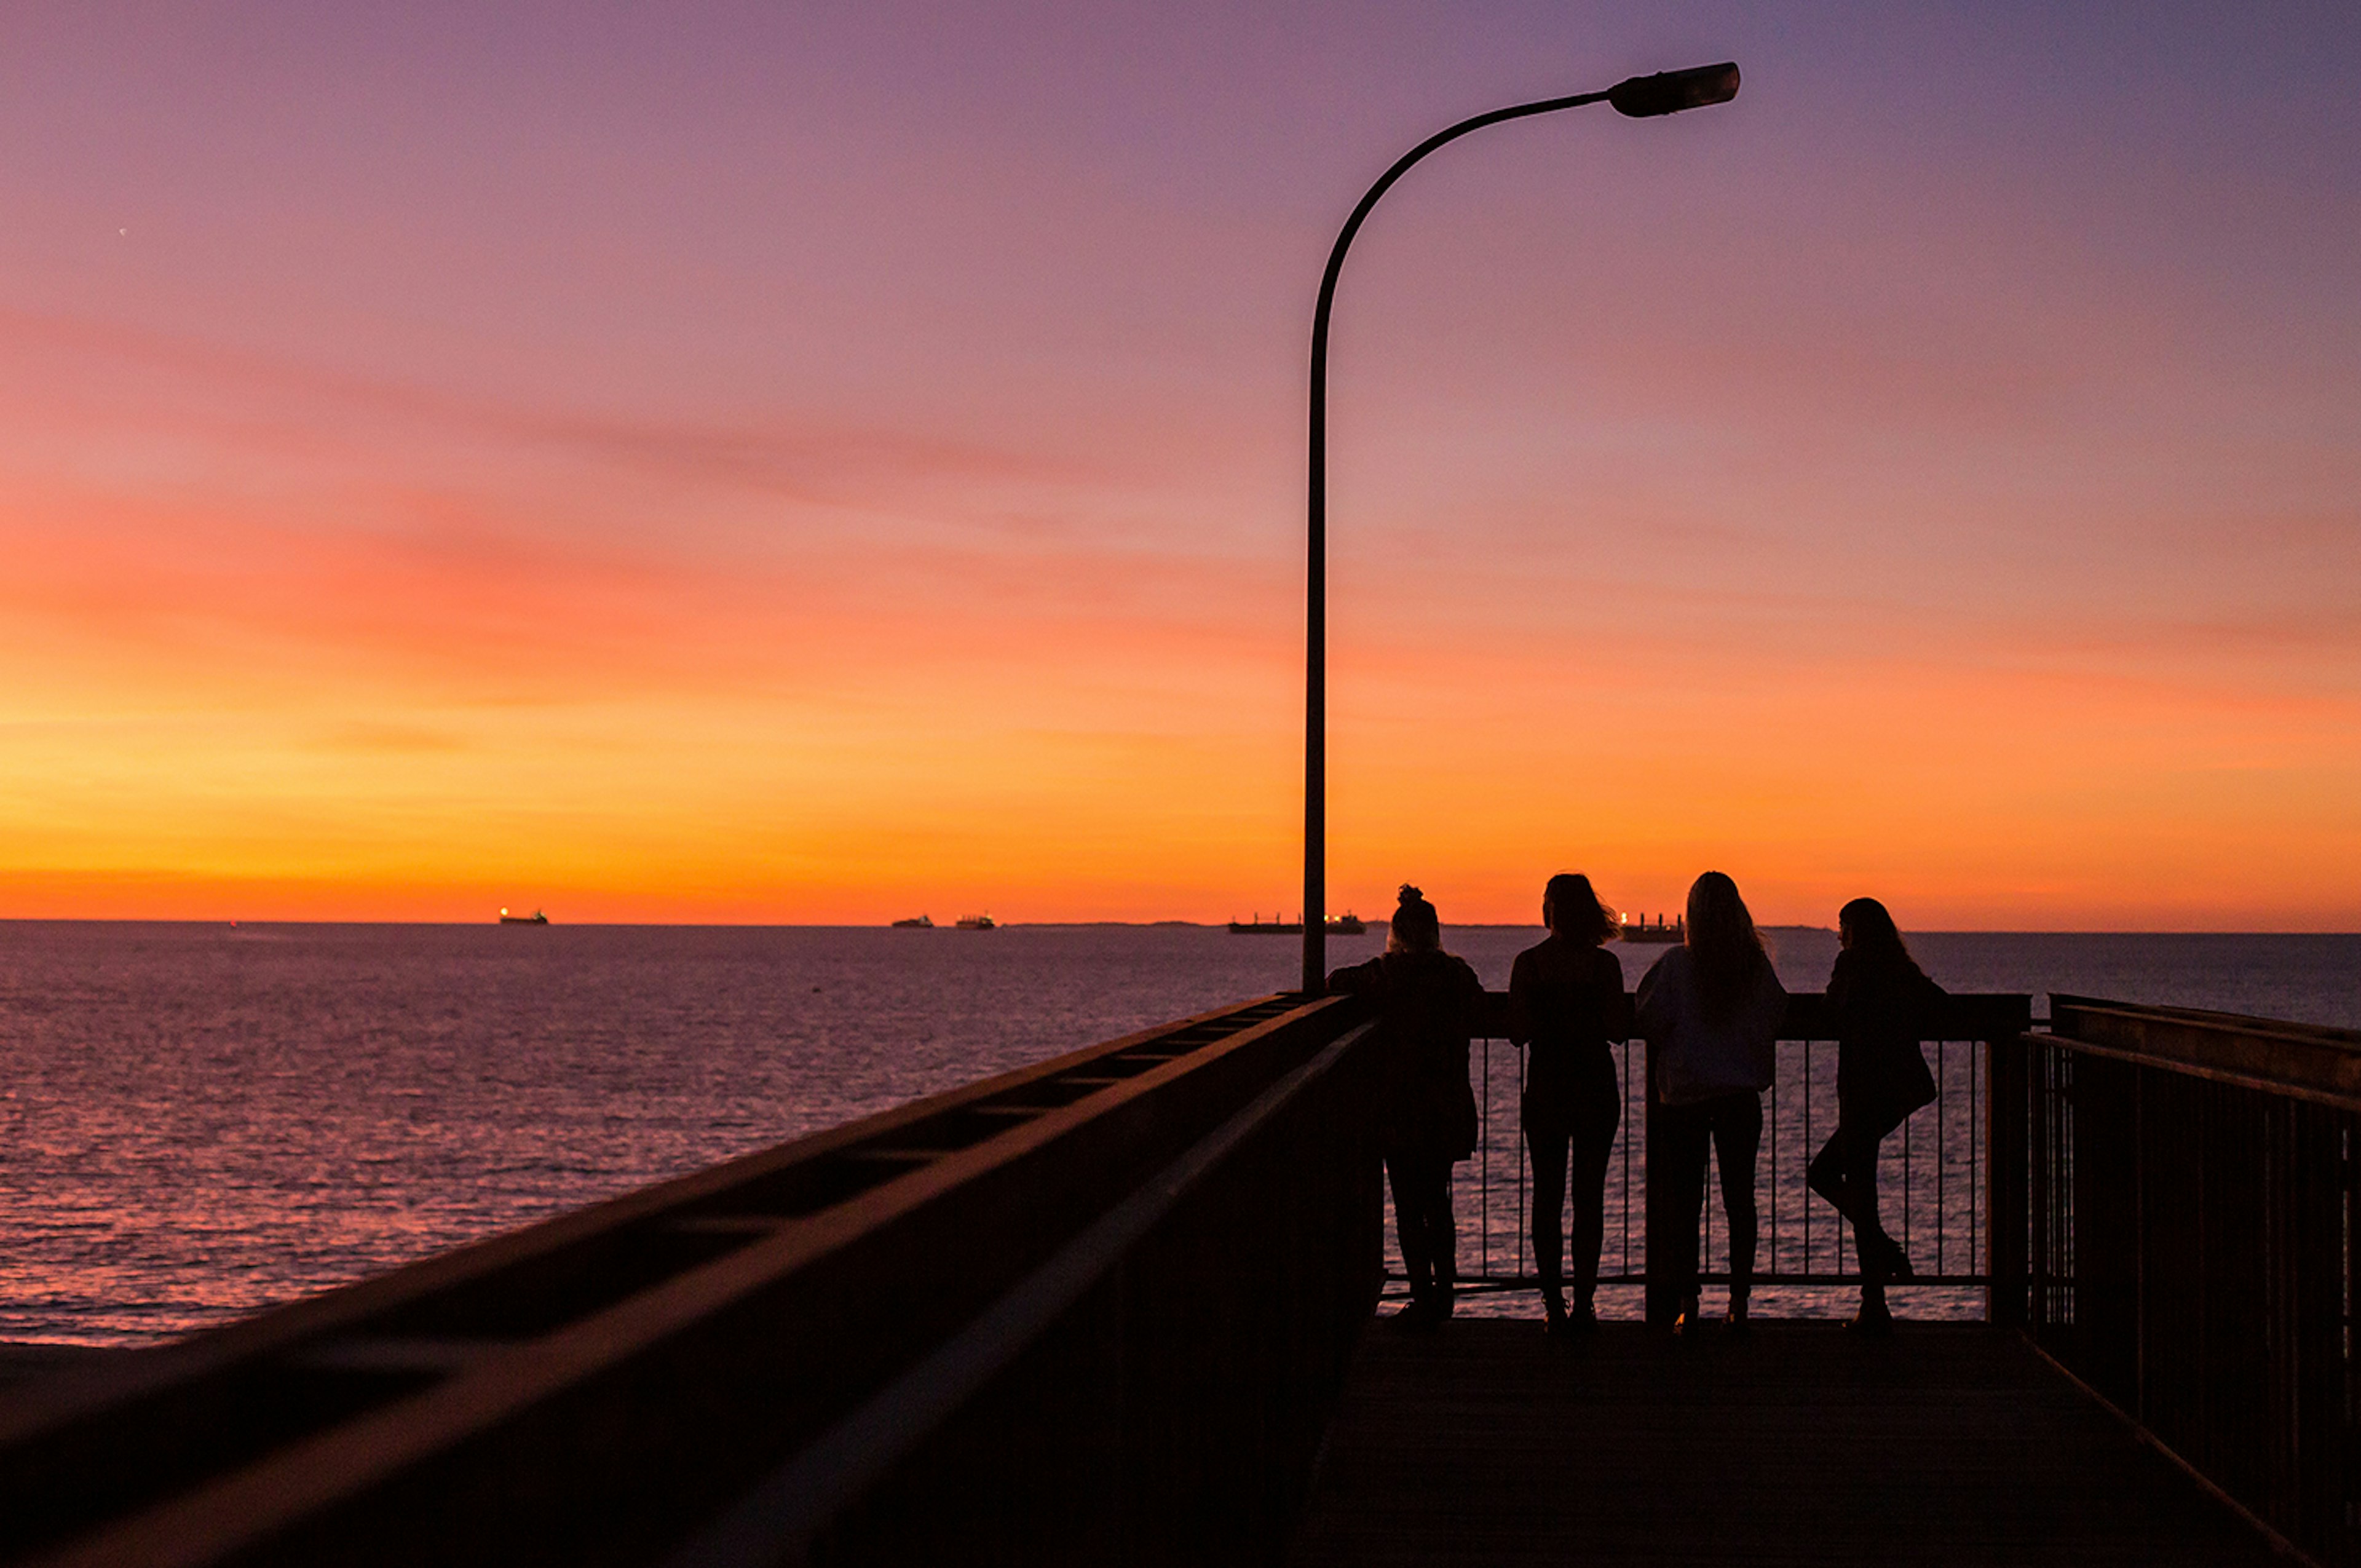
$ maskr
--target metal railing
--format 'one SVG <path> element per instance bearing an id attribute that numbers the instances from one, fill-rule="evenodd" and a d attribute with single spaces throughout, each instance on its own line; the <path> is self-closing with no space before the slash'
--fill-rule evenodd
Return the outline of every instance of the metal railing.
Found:
<path id="1" fill-rule="evenodd" d="M 95 1368 L 0 1392 L 0 1560 L 60 1568 L 261 1568 L 265 1564 L 566 1564 L 570 1568 L 753 1568 L 791 1562 L 1184 1563 L 1269 1559 L 1285 1536 L 1381 1277 L 1375 1058 L 1353 1000 L 1278 996 L 1212 1012 L 968 1085 Z"/>
<path id="2" fill-rule="evenodd" d="M 1925 1047 L 1938 1095 L 1887 1138 L 1881 1154 L 1880 1183 L 1885 1223 L 1913 1256 L 1917 1286 L 1950 1289 L 1954 1316 L 1981 1312 L 1989 1230 L 1987 1041 L 2013 1037 L 2030 1025 L 2030 1001 L 2024 995 L 1955 996 Z M 1756 1170 L 1759 1235 L 1755 1283 L 1759 1288 L 1831 1292 L 1858 1281 L 1850 1226 L 1806 1185 L 1806 1168 L 1837 1124 L 1837 1048 L 1826 1034 L 1822 997 L 1791 996 L 1785 1037 L 1776 1047 L 1776 1081 L 1765 1097 L 1763 1138 Z M 1525 1054 L 1497 1032 L 1472 1042 L 1471 1067 L 1480 1119 L 1478 1149 L 1454 1173 L 1462 1288 L 1476 1297 L 1538 1288 L 1530 1242 L 1531 1167 L 1524 1149 L 1521 1107 Z M 1646 1047 L 1635 1040 L 1614 1047 L 1623 1110 L 1607 1174 L 1600 1284 L 1610 1288 L 1646 1284 Z M 1719 1214 L 1719 1172 L 1708 1177 L 1701 1278 L 1718 1284 L 1728 1279 L 1728 1235 Z M 1488 1028 L 1500 1031 L 1506 998 L 1494 996 Z"/>
<path id="3" fill-rule="evenodd" d="M 2037 1345 L 2213 1486 L 2317 1561 L 2361 1564 L 2361 1381 L 2356 1381 L 2356 1161 L 2361 1146 L 2361 1033 L 2053 994 L 2052 1031 L 1997 1046 L 1990 1066 L 1993 1152 L 1993 1317 L 2026 1331 Z"/>
<path id="4" fill-rule="evenodd" d="M 1268 1554 L 1283 1537 L 1382 1274 L 1375 1117 L 1381 1068 L 1358 999 L 1279 996 L 1220 1010 L 981 1081 L 97 1368 L 0 1394 L 0 1558 L 63 1565 L 544 1562 L 679 1568 L 796 1561 L 1227 1561 Z M 2361 1566 L 2361 1399 L 2354 1340 L 2361 1133 L 2361 1033 L 2053 996 L 2054 1034 L 2033 1035 L 2025 996 L 1961 996 L 1930 1029 L 1938 1097 L 1886 1143 L 1884 1212 L 1931 1287 L 1989 1290 L 1989 1306 L 2235 1504 L 2322 1561 Z M 1835 1120 L 1835 1061 L 1821 997 L 1791 997 L 1757 1171 L 1763 1285 L 1812 1290 L 1848 1282 L 1848 1228 L 1804 1184 L 1804 1166 Z M 1522 1066 L 1494 1016 L 1480 1047 L 1482 1146 L 1461 1168 L 1462 1257 L 1478 1291 L 1531 1288 L 1530 1193 L 1516 1109 Z M 1645 1283 L 1645 1047 L 1621 1048 L 1625 1118 L 1609 1169 L 1606 1279 Z M 1712 1236 L 1708 1267 L 1726 1275 L 1726 1238 Z"/>
<path id="5" fill-rule="evenodd" d="M 1881 1153 L 1880 1182 L 1888 1225 L 1911 1253 L 1920 1284 L 1981 1288 L 1986 1190 L 1981 1109 L 1986 1089 L 1982 1043 L 1937 1041 L 1927 1047 L 1939 1097 L 1897 1129 Z M 1836 1125 L 1834 1042 L 1785 1040 L 1778 1046 L 1779 1080 L 1765 1097 L 1763 1143 L 1756 1164 L 1760 1234 L 1755 1282 L 1763 1286 L 1838 1286 L 1858 1277 L 1850 1225 L 1805 1186 L 1805 1167 Z M 1531 1171 L 1521 1129 L 1522 1053 L 1503 1039 L 1475 1043 L 1484 1128 L 1478 1149 L 1461 1172 L 1463 1284 L 1479 1291 L 1535 1287 L 1530 1242 Z M 1641 1285 L 1646 1281 L 1644 1047 L 1632 1044 L 1615 1047 L 1625 1110 L 1608 1172 L 1601 1285 Z M 1704 1220 L 1705 1280 L 1728 1280 L 1728 1236 L 1719 1215 L 1719 1173 L 1713 1172 Z"/>

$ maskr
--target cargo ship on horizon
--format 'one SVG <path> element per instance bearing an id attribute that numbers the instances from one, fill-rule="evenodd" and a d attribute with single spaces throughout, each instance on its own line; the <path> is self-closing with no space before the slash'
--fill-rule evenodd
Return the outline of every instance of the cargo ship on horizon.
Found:
<path id="1" fill-rule="evenodd" d="M 1226 927 L 1231 935 L 1301 935 L 1304 928 L 1301 919 L 1292 922 L 1281 921 L 1275 916 L 1270 922 L 1262 921 L 1258 914 L 1250 921 L 1242 923 L 1232 919 Z M 1356 936 L 1367 932 L 1367 923 L 1349 911 L 1341 916 L 1329 916 L 1323 926 L 1328 935 Z"/>

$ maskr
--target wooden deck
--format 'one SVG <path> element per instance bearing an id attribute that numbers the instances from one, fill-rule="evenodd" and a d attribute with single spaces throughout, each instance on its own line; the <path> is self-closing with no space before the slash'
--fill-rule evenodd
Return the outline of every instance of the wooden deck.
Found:
<path id="1" fill-rule="evenodd" d="M 1693 1345 L 1620 1323 L 1570 1351 L 1542 1337 L 1537 1321 L 1457 1320 L 1425 1336 L 1378 1322 L 1364 1340 L 1289 1561 L 1298 1568 L 1339 1564 L 1714 1563 L 2283 1563 L 2262 1535 L 2202 1490 L 2016 1340 L 1978 1325 L 1905 1324 L 1892 1341 L 1862 1346 L 1827 1323 L 1763 1323 L 1742 1339 L 1714 1336 Z"/>
<path id="2" fill-rule="evenodd" d="M 40 1343 L 0 1342 L 0 1387 L 49 1374 L 88 1366 L 122 1353 L 114 1349 Z"/>

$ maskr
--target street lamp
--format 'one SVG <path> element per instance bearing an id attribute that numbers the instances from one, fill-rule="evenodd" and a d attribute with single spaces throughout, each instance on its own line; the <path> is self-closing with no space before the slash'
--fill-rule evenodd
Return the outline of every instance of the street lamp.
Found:
<path id="1" fill-rule="evenodd" d="M 1312 329 L 1310 389 L 1307 633 L 1302 986 L 1314 993 L 1324 987 L 1325 536 L 1325 382 L 1330 316 L 1335 286 L 1348 247 L 1377 202 L 1411 166 L 1449 142 L 1488 125 L 1606 101 L 1626 116 L 1649 117 L 1726 102 L 1736 96 L 1741 72 L 1734 62 L 1628 79 L 1610 89 L 1505 107 L 1462 121 L 1431 137 L 1402 156 L 1371 186 L 1347 218 L 1332 249 L 1321 285 Z"/>

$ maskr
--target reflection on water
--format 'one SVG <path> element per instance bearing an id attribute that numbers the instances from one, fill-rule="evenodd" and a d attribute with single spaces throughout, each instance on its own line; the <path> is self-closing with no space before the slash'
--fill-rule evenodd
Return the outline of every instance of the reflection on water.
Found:
<path id="1" fill-rule="evenodd" d="M 793 928 L 395 927 L 0 923 L 0 1338 L 130 1343 L 164 1336 L 350 1280 L 445 1247 L 1056 1052 L 1294 983 L 1293 943 L 1194 927 L 1007 927 L 987 933 Z M 2361 938 L 1928 936 L 1917 947 L 1936 977 L 1955 990 L 2062 990 L 2361 1025 Z M 1496 989 L 1537 930 L 1461 927 L 1445 936 Z M 1835 947 L 1825 932 L 1777 933 L 1781 973 L 1794 990 L 1821 985 Z M 1331 944 L 1340 962 L 1377 950 L 1375 933 Z M 1659 948 L 1622 953 L 1631 981 Z"/>

